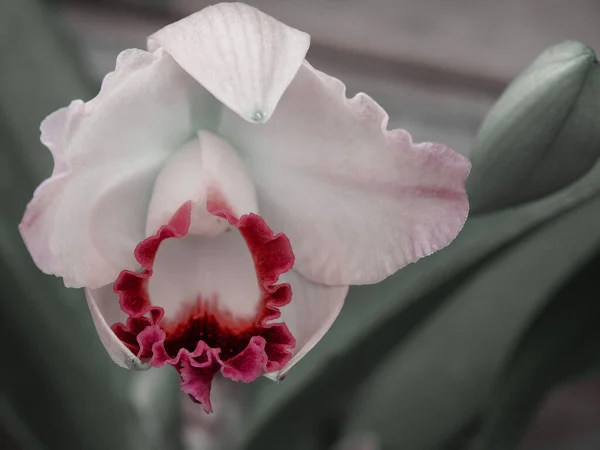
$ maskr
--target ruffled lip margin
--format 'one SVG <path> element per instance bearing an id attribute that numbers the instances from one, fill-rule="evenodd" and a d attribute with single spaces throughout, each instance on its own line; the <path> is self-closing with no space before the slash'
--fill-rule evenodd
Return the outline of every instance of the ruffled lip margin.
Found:
<path id="1" fill-rule="evenodd" d="M 220 371 L 222 375 L 235 381 L 252 382 L 263 373 L 281 370 L 292 357 L 291 351 L 296 343 L 286 324 L 281 322 L 272 323 L 281 316 L 280 308 L 291 302 L 292 292 L 289 284 L 276 284 L 279 276 L 293 267 L 294 257 L 289 240 L 284 234 L 274 234 L 261 216 L 251 213 L 235 218 L 221 202 L 206 205 L 211 214 L 225 219 L 239 230 L 252 255 L 262 296 L 255 320 L 238 321 L 204 303 L 200 300 L 174 323 L 164 321 L 164 309 L 151 304 L 146 288 L 148 281 L 152 275 L 154 259 L 162 242 L 171 238 L 181 239 L 187 236 L 191 221 L 192 202 L 188 201 L 179 208 L 168 224 L 161 227 L 156 234 L 142 241 L 135 249 L 135 257 L 143 268 L 141 273 L 123 270 L 114 284 L 114 291 L 119 295 L 121 309 L 129 316 L 125 324 L 117 323 L 111 327 L 114 333 L 138 358 L 158 368 L 168 364 L 176 368 L 182 378 L 181 389 L 195 401 L 201 404 L 206 412 L 212 412 L 210 392 L 213 377 Z"/>

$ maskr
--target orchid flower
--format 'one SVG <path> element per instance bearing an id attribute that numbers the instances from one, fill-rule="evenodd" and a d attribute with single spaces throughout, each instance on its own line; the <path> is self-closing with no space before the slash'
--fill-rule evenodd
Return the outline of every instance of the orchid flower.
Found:
<path id="1" fill-rule="evenodd" d="M 467 159 L 442 144 L 414 144 L 406 130 L 387 130 L 388 114 L 364 93 L 348 99 L 342 82 L 313 68 L 305 59 L 310 37 L 243 3 L 224 3 L 210 6 L 149 36 L 147 51 L 132 48 L 119 54 L 115 71 L 105 77 L 98 95 L 88 102 L 78 100 L 46 117 L 41 126 L 41 139 L 54 155 L 54 173 L 37 188 L 20 225 L 21 234 L 37 266 L 44 272 L 62 277 L 67 287 L 84 287 L 94 325 L 112 360 L 130 370 L 173 365 L 182 377 L 181 389 L 210 412 L 210 383 L 217 373 L 236 381 L 250 382 L 263 374 L 278 380 L 322 338 L 340 311 L 350 285 L 377 283 L 409 263 L 443 248 L 459 233 L 469 209 L 464 184 L 470 165 Z"/>

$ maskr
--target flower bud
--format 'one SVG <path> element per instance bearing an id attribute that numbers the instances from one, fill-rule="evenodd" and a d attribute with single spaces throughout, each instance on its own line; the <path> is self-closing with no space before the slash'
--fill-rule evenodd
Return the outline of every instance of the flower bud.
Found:
<path id="1" fill-rule="evenodd" d="M 588 47 L 578 42 L 567 41 L 546 50 L 524 71 L 511 83 L 490 111 L 478 133 L 472 154 L 472 170 L 467 185 L 472 211 L 484 212 L 502 208 L 537 199 L 565 187 L 586 173 L 596 162 L 600 153 L 600 68 L 594 52 Z"/>

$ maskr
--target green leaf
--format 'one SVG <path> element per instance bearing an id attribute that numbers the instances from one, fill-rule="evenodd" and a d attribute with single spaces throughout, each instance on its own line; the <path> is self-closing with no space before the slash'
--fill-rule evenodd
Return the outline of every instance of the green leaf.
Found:
<path id="1" fill-rule="evenodd" d="M 443 305 L 398 345 L 392 354 L 378 367 L 354 408 L 354 414 L 348 425 L 349 430 L 365 430 L 378 432 L 386 448 L 436 449 L 475 418 L 489 394 L 495 380 L 523 332 L 556 291 L 580 269 L 600 248 L 600 196 L 586 204 L 544 225 L 488 260 L 473 274 L 445 295 Z"/>
<path id="2" fill-rule="evenodd" d="M 483 427 L 476 442 L 475 449 L 488 450 L 515 448 L 540 403 L 552 388 L 596 370 L 600 367 L 600 304 L 597 287 L 600 276 L 600 256 L 596 256 L 586 267 L 573 277 L 551 300 L 520 340 L 520 344 L 513 354 L 502 375 L 495 384 L 484 417 Z M 587 218 L 598 223 L 598 214 Z"/>
<path id="3" fill-rule="evenodd" d="M 592 49 L 578 42 L 565 42 L 545 51 L 518 77 L 510 85 L 488 114 L 479 131 L 471 156 L 473 166 L 467 185 L 472 210 L 478 212 L 490 211 L 540 198 L 568 185 L 590 169 L 600 156 L 600 130 L 597 119 L 600 115 L 600 67 Z"/>

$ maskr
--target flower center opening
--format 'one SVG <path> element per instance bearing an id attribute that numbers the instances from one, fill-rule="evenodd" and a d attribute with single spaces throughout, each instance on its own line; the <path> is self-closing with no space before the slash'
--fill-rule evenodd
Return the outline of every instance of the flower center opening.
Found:
<path id="1" fill-rule="evenodd" d="M 122 271 L 114 286 L 115 293 L 119 293 L 121 308 L 129 317 L 126 324 L 118 323 L 112 327 L 115 333 L 136 356 L 158 368 L 169 363 L 178 370 L 182 378 L 182 389 L 203 406 L 206 411 L 211 411 L 209 392 L 212 379 L 218 371 L 236 381 L 251 382 L 263 373 L 279 370 L 290 360 L 295 341 L 285 323 L 274 322 L 280 315 L 280 308 L 291 301 L 291 287 L 287 284 L 277 284 L 279 276 L 293 267 L 294 256 L 288 239 L 284 234 L 275 235 L 262 218 L 255 214 L 246 214 L 238 219 L 223 208 L 210 213 L 229 221 L 232 229 L 214 238 L 188 235 L 192 214 L 192 204 L 188 201 L 178 210 L 169 223 L 137 246 L 135 256 L 144 269 L 141 273 Z"/>

